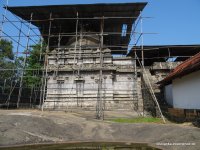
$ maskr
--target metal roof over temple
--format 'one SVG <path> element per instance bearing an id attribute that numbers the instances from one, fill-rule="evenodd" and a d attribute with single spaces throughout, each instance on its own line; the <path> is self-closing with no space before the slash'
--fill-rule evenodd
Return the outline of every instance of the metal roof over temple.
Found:
<path id="1" fill-rule="evenodd" d="M 80 25 L 84 26 L 85 34 L 96 35 L 100 33 L 100 23 L 103 17 L 104 21 L 104 45 L 111 49 L 112 53 L 119 54 L 126 54 L 127 50 L 126 46 L 129 44 L 132 27 L 132 25 L 139 16 L 141 11 L 143 10 L 147 3 L 141 2 L 143 3 L 122 3 L 100 4 L 89 4 L 67 5 L 61 5 L 39 6 L 12 7 L 8 7 L 8 10 L 16 15 L 38 27 L 46 42 L 48 38 L 49 28 L 49 24 L 50 20 L 52 24 L 51 29 L 50 48 L 52 49 L 57 46 L 58 40 L 58 34 L 62 35 L 61 45 L 64 45 L 70 40 L 71 36 L 75 35 L 76 29 L 76 21 L 78 17 Z M 122 37 L 121 31 L 122 33 L 122 26 L 127 24 L 126 35 Z M 34 15 L 31 20 L 31 14 Z M 115 48 L 119 51 L 114 51 Z M 50 14 L 52 15 L 50 19 Z"/>

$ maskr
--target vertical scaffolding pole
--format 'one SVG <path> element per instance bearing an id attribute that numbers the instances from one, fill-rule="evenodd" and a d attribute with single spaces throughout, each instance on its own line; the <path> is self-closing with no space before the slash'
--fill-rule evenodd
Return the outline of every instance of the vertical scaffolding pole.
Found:
<path id="1" fill-rule="evenodd" d="M 133 109 L 136 111 L 138 111 L 138 94 L 137 83 L 138 85 L 137 78 L 137 70 L 136 55 L 136 48 L 134 51 L 135 58 L 134 59 L 134 73 L 133 77 L 134 75 L 133 80 Z M 134 44 L 136 47 L 135 42 L 136 42 L 135 31 L 137 25 L 136 25 L 134 21 L 133 28 L 135 30 L 132 31 Z"/>
<path id="2" fill-rule="evenodd" d="M 23 63 L 23 67 L 21 76 L 20 81 L 19 91 L 17 103 L 17 108 L 19 108 L 19 102 L 20 104 L 22 90 L 23 80 L 24 71 L 26 66 L 27 56 L 29 48 L 30 35 L 31 23 L 32 22 L 30 21 L 28 29 L 27 40 L 26 48 L 25 53 L 25 57 Z M 33 16 L 33 13 L 31 13 L 30 20 L 32 20 Z"/>
<path id="3" fill-rule="evenodd" d="M 137 79 L 137 67 L 136 58 L 137 50 L 135 48 L 134 53 L 134 57 L 135 55 L 134 60 L 134 73 L 135 71 L 134 75 L 134 79 Z M 135 33 L 133 31 L 133 37 L 135 43 L 136 40 Z M 134 24 L 134 28 L 136 28 L 135 23 Z M 134 42 L 134 46 L 137 46 L 135 44 Z"/>
<path id="4" fill-rule="evenodd" d="M 40 43 L 41 41 L 40 46 L 40 52 L 39 61 L 43 60 L 42 59 L 43 49 L 43 43 L 44 41 L 42 37 L 41 36 Z"/>
<path id="5" fill-rule="evenodd" d="M 48 42 L 46 47 L 45 58 L 44 65 L 45 71 L 45 75 L 43 76 L 44 80 L 43 95 L 42 110 L 43 112 L 45 98 L 46 88 L 47 83 L 47 79 L 48 73 L 47 75 L 48 65 L 48 54 L 49 50 L 50 38 L 51 32 L 52 18 L 52 13 L 50 13 L 50 16 L 49 21 L 50 19 L 49 23 L 49 27 Z"/>
<path id="6" fill-rule="evenodd" d="M 0 40 L 1 42 L 3 31 L 3 27 L 5 20 L 6 17 L 5 17 L 7 13 L 7 8 L 9 0 L 6 0 L 6 3 L 5 10 L 2 16 L 3 18 L 2 17 L 2 22 L 0 28 Z"/>
<path id="7" fill-rule="evenodd" d="M 102 17 L 101 22 L 100 33 L 101 31 L 100 36 L 100 68 L 99 75 L 98 90 L 97 100 L 96 111 L 96 118 L 99 119 L 104 119 L 104 110 L 103 106 L 102 91 L 102 79 L 103 71 L 102 73 L 103 59 L 103 53 L 102 55 L 103 47 L 103 37 L 104 21 L 104 17 Z"/>
<path id="8" fill-rule="evenodd" d="M 77 47 L 78 37 L 78 28 L 79 22 L 78 15 L 79 15 L 77 11 L 76 25 L 76 36 L 75 34 L 76 39 L 74 47 L 74 59 L 73 66 L 73 70 L 75 69 L 74 66 L 75 66 L 76 54 Z M 74 71 L 73 72 L 74 75 Z"/>
<path id="9" fill-rule="evenodd" d="M 140 32 L 141 36 L 141 45 L 142 59 L 142 64 L 144 67 L 144 49 L 143 45 L 144 41 L 143 36 L 143 22 L 142 13 L 140 10 L 140 20 L 141 30 L 141 34 Z"/>
<path id="10" fill-rule="evenodd" d="M 31 86 L 31 90 L 30 101 L 30 109 L 32 106 L 32 102 L 33 90 L 33 86 Z"/>
<path id="11" fill-rule="evenodd" d="M 20 23 L 20 27 L 18 35 L 18 41 L 16 55 L 16 59 L 18 57 L 19 49 L 20 44 L 19 44 L 21 39 L 21 35 L 22 27 L 22 20 Z"/>
<path id="12" fill-rule="evenodd" d="M 78 78 L 82 77 L 80 75 L 81 63 L 80 65 L 81 58 L 82 44 L 82 40 L 83 36 L 82 31 L 83 33 L 82 25 L 80 31 L 79 46 L 79 53 L 77 59 L 77 65 L 78 69 L 77 74 Z M 82 93 L 82 82 L 78 82 L 77 84 L 76 82 L 76 89 L 77 93 L 76 91 L 77 97 L 77 107 L 79 107 L 79 104 L 82 108 L 82 101 L 79 100 L 81 100 L 80 97 Z"/>
<path id="13" fill-rule="evenodd" d="M 56 77 L 58 76 L 59 67 L 60 63 L 59 65 L 59 60 L 62 54 L 60 53 L 60 49 L 61 43 L 60 45 L 61 39 L 61 27 L 60 25 L 60 29 L 58 37 L 58 42 L 57 46 L 58 46 L 57 52 L 57 56 L 56 54 L 57 58 L 56 63 L 57 61 L 56 71 L 54 72 Z"/>
<path id="14" fill-rule="evenodd" d="M 43 80 L 44 82 L 43 78 L 41 78 L 40 92 L 40 94 L 39 92 L 40 96 L 39 106 L 41 109 L 42 104 L 43 92 Z M 40 48 L 40 54 L 39 61 L 41 62 L 42 61 L 43 47 L 43 38 L 41 37 L 40 43 L 41 41 L 40 45 L 41 43 Z M 44 76 L 44 72 L 42 69 L 42 77 Z"/>
<path id="15" fill-rule="evenodd" d="M 56 54 L 57 58 L 57 60 L 56 58 L 57 63 L 55 75 L 57 78 L 58 74 L 59 68 L 60 63 L 59 65 L 59 59 L 61 58 L 60 47 L 61 36 L 59 32 L 58 43 L 57 56 Z"/>
<path id="16" fill-rule="evenodd" d="M 77 59 L 78 71 L 78 78 L 80 75 L 80 66 L 81 66 L 80 62 L 81 58 L 82 44 L 82 40 L 83 36 L 82 31 L 83 33 L 82 29 L 82 27 L 80 31 L 79 45 L 79 54 Z"/>
<path id="17" fill-rule="evenodd" d="M 43 92 L 44 84 L 44 70 L 42 70 L 42 76 L 41 81 L 40 94 L 40 100 L 39 107 L 42 108 L 42 104 L 44 91 Z"/>

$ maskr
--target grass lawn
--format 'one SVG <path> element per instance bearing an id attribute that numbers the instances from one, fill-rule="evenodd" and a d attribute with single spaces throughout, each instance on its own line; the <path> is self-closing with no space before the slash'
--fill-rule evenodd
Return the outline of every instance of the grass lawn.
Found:
<path id="1" fill-rule="evenodd" d="M 139 117 L 135 118 L 119 118 L 111 119 L 110 121 L 116 122 L 119 123 L 162 123 L 163 122 L 161 118 L 146 117 Z"/>

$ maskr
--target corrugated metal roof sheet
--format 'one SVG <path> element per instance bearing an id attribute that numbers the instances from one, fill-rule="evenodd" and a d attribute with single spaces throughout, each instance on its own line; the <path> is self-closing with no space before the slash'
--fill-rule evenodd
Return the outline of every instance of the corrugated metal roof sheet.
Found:
<path id="1" fill-rule="evenodd" d="M 167 77 L 162 80 L 163 81 L 157 82 L 160 84 L 168 84 L 173 80 L 177 78 L 179 78 L 188 74 L 194 72 L 198 70 L 200 70 L 200 53 L 199 53 L 194 56 L 188 59 L 181 64 L 176 67 Z"/>
<path id="2" fill-rule="evenodd" d="M 143 2 L 141 3 L 121 3 L 87 4 L 65 5 L 36 6 L 16 7 L 8 7 L 8 10 L 13 13 L 25 20 L 30 21 L 31 12 L 33 15 L 33 19 L 32 24 L 38 27 L 43 34 L 48 36 L 49 28 L 49 17 L 52 12 L 52 18 L 62 18 L 64 19 L 52 19 L 52 26 L 51 33 L 52 35 L 57 34 L 61 31 L 61 33 L 70 33 L 75 34 L 76 30 L 76 23 L 77 11 L 79 19 L 80 18 L 95 18 L 90 20 L 84 19 L 78 22 L 85 25 L 85 29 L 87 29 L 93 32 L 100 32 L 100 24 L 101 20 L 94 17 L 128 17 L 126 18 L 122 18 L 104 19 L 104 32 L 122 32 L 122 28 L 123 24 L 127 24 L 127 32 L 131 32 L 133 22 L 136 20 L 142 10 L 143 10 L 147 3 Z M 123 48 L 123 47 L 128 45 L 130 40 L 130 34 L 123 37 L 119 33 L 118 35 L 104 35 L 104 45 L 122 45 L 121 50 L 127 50 Z M 57 46 L 58 41 L 58 37 L 52 37 L 50 41 L 50 47 Z M 66 37 L 62 37 L 61 45 L 66 44 L 71 37 Z M 122 53 L 126 54 L 127 51 L 119 51 L 115 53 Z M 65 18 L 75 18 L 71 20 Z M 47 36 L 43 38 L 47 40 Z M 115 49 L 117 48 L 112 48 Z M 120 46 L 119 49 L 120 50 Z"/>
<path id="3" fill-rule="evenodd" d="M 200 45 L 198 44 L 194 45 L 145 45 L 143 46 L 144 52 L 144 57 L 145 57 L 144 61 L 144 65 L 146 66 L 150 66 L 155 62 L 164 62 L 170 57 L 177 57 L 175 61 L 184 61 L 191 57 L 200 52 Z M 142 56 L 141 46 L 135 46 L 137 47 L 133 47 L 131 51 L 129 52 L 128 56 L 130 56 L 134 57 L 135 51 L 136 49 L 136 53 L 139 58 L 143 57 Z"/>

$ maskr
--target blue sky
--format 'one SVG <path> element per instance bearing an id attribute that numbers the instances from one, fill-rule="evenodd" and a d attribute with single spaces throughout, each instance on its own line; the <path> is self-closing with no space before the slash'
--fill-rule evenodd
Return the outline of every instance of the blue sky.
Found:
<path id="1" fill-rule="evenodd" d="M 96 3 L 113 3 L 136 2 L 148 2 L 148 4 L 145 8 L 143 12 L 143 16 L 150 17 L 154 17 L 150 19 L 145 19 L 143 22 L 143 32 L 153 32 L 158 34 L 150 35 L 144 35 L 144 45 L 171 45 L 175 44 L 179 45 L 192 44 L 200 44 L 200 0 L 105 0 L 49 0 L 9 0 L 9 6 L 19 6 L 42 5 L 46 5 L 73 4 Z M 1 0 L 0 16 L 3 12 L 2 7 L 6 0 Z M 9 27 L 5 26 L 4 29 L 11 32 Z M 8 14 L 11 19 L 12 17 L 9 12 Z M 12 31 L 13 34 L 16 31 Z"/>

